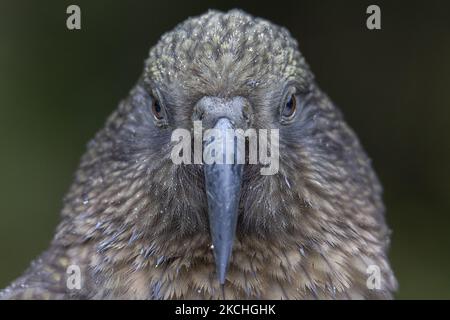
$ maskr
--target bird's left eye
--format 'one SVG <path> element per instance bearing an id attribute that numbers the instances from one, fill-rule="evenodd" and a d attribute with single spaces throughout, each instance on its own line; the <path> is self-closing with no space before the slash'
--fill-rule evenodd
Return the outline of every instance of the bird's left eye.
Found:
<path id="1" fill-rule="evenodd" d="M 154 116 L 156 120 L 160 120 L 164 117 L 162 108 L 159 101 L 154 97 L 153 96 L 151 109 Z"/>
<path id="2" fill-rule="evenodd" d="M 287 100 L 283 108 L 282 112 L 282 116 L 284 120 L 289 120 L 293 118 L 294 117 L 297 110 L 297 102 L 296 98 L 294 94 L 292 94 Z"/>

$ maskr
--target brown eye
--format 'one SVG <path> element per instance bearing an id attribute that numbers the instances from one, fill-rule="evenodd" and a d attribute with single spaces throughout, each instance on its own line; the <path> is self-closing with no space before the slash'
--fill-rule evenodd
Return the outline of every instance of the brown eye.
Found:
<path id="1" fill-rule="evenodd" d="M 287 100 L 283 109 L 282 114 L 283 118 L 288 119 L 292 119 L 296 112 L 297 108 L 297 103 L 295 95 L 291 95 L 288 100 Z"/>
<path id="2" fill-rule="evenodd" d="M 164 117 L 162 108 L 159 102 L 156 98 L 153 98 L 152 105 L 152 112 L 156 120 L 160 120 Z"/>

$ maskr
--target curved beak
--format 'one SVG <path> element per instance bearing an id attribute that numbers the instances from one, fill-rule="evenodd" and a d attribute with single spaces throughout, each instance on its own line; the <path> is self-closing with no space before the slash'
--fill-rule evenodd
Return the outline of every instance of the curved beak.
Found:
<path id="1" fill-rule="evenodd" d="M 220 284 L 224 284 L 234 241 L 236 230 L 240 198 L 240 194 L 243 171 L 243 164 L 237 163 L 239 149 L 233 137 L 232 143 L 224 143 L 223 137 L 229 137 L 229 133 L 234 129 L 232 122 L 227 118 L 220 118 L 214 126 L 213 130 L 215 133 L 213 137 L 204 141 L 204 149 L 209 148 L 214 144 L 215 151 L 219 153 L 223 159 L 230 159 L 230 155 L 234 161 L 222 161 L 204 165 L 205 185 L 207 196 L 210 230 L 215 258 L 216 270 Z"/>

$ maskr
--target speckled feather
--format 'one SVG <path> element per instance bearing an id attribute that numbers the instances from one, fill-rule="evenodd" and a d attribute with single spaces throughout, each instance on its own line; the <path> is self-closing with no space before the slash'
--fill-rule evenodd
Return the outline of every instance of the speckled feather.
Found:
<path id="1" fill-rule="evenodd" d="M 287 30 L 238 10 L 226 12 L 211 11 L 199 17 L 190 18 L 162 37 L 156 46 L 151 49 L 143 74 L 129 95 L 107 121 L 106 125 L 89 144 L 64 203 L 61 220 L 50 248 L 38 258 L 24 274 L 0 294 L 1 299 L 223 299 L 216 277 L 208 225 L 206 198 L 201 167 L 197 165 L 175 166 L 170 159 L 170 133 L 176 127 L 190 128 L 193 105 L 203 96 L 231 97 L 244 96 L 253 106 L 253 128 L 280 128 L 280 172 L 273 176 L 260 176 L 256 167 L 245 167 L 237 233 L 225 286 L 225 299 L 337 299 L 391 298 L 397 284 L 388 262 L 389 230 L 386 226 L 380 186 L 369 160 L 352 130 L 346 125 L 340 112 L 319 88 L 295 41 Z M 280 125 L 278 117 L 281 99 L 289 86 L 295 86 L 303 107 L 293 123 L 287 126 Z M 67 268 L 71 265 L 81 266 L 82 290 L 67 290 Z M 381 269 L 381 289 L 367 289 L 367 268 L 372 264 Z M 150 109 L 155 96 L 162 100 L 168 119 L 163 123 L 154 122 Z"/>

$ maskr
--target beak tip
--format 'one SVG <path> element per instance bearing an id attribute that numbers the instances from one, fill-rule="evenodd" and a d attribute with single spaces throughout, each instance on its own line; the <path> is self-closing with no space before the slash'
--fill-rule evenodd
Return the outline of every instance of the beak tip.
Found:
<path id="1" fill-rule="evenodd" d="M 225 282 L 228 269 L 230 253 L 231 253 L 231 246 L 228 247 L 230 248 L 224 248 L 224 250 L 219 250 L 215 251 L 216 269 L 217 276 L 220 284 L 223 285 Z"/>
<path id="2" fill-rule="evenodd" d="M 219 272 L 219 282 L 222 286 L 223 285 L 225 284 L 226 276 L 226 272 Z"/>

